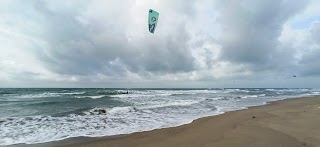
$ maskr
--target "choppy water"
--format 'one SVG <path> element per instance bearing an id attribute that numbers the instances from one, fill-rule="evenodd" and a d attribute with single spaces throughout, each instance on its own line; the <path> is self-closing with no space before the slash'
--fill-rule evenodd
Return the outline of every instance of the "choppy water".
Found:
<path id="1" fill-rule="evenodd" d="M 316 95 L 320 93 L 320 89 L 129 89 L 126 95 L 127 89 L 0 89 L 0 145 L 8 145 L 22 143 L 30 144 L 46 142 L 65 139 L 70 137 L 87 136 L 93 137 L 100 136 L 108 136 L 150 130 L 160 128 L 176 126 L 192 122 L 192 120 L 202 117 L 212 115 L 216 115 L 228 111 L 243 109 L 251 106 L 262 105 L 267 102 L 309 95 Z"/>

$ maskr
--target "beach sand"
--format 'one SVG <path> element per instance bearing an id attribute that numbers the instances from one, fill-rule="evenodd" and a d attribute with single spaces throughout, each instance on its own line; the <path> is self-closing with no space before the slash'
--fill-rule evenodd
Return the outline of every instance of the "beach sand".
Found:
<path id="1" fill-rule="evenodd" d="M 320 146 L 320 96 L 309 97 L 290 99 L 274 102 L 268 105 L 252 107 L 248 109 L 229 112 L 220 115 L 207 117 L 196 120 L 191 123 L 177 127 L 168 128 L 136 133 L 119 137 L 109 138 L 104 138 L 72 143 L 64 146 L 73 147 L 121 147 L 216 147 L 290 147 L 303 147 Z M 62 144 L 50 144 L 60 146 Z"/>

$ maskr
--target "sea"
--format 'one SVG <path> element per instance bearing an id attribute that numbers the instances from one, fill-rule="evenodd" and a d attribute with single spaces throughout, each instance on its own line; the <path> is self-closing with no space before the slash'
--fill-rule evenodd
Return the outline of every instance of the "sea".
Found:
<path id="1" fill-rule="evenodd" d="M 272 101 L 294 98 L 305 96 L 320 95 L 320 89 L 301 88 L 297 89 L 280 89 L 272 88 L 266 89 L 239 88 L 241 89 L 231 88 L 175 89 L 119 89 L 97 88 L 38 88 L 5 88 L 0 90 L 0 145 L 27 144 L 34 144 L 61 140 L 76 137 L 92 137 L 111 136 L 130 133 L 177 126 L 190 123 L 194 120 L 203 117 L 217 115 L 229 111 L 245 109 L 251 106 L 263 105 Z"/>

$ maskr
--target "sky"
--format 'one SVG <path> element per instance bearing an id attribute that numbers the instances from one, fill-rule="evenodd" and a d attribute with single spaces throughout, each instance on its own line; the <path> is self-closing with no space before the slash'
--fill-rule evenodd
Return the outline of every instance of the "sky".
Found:
<path id="1" fill-rule="evenodd" d="M 0 87 L 88 87 L 111 88 L 224 88 L 228 87 L 239 88 L 320 88 L 320 0 L 294 1 L 286 0 L 151 0 L 56 0 L 0 0 Z M 148 15 L 149 9 L 154 9 L 160 13 L 157 27 L 154 34 L 148 32 Z"/>

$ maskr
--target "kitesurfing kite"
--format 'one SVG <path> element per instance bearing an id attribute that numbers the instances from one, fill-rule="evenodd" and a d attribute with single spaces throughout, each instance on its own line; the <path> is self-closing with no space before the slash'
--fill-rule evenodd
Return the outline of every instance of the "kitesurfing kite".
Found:
<path id="1" fill-rule="evenodd" d="M 148 23 L 149 25 L 149 31 L 150 33 L 154 33 L 156 28 L 159 16 L 159 13 L 151 9 L 149 11 Z"/>

